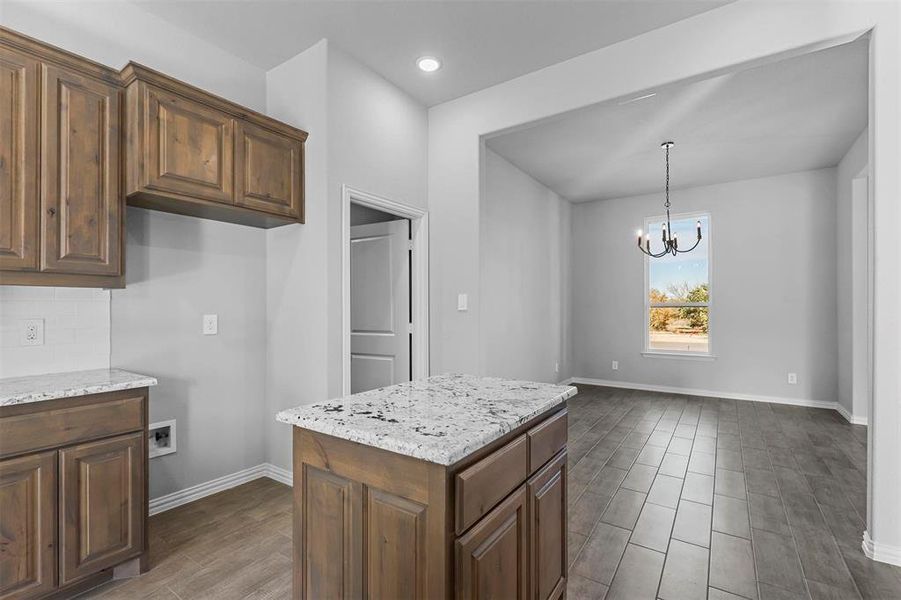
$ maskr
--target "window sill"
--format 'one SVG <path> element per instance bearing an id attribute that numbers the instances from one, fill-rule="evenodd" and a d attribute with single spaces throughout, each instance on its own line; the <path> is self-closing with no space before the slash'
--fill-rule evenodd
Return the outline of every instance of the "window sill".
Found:
<path id="1" fill-rule="evenodd" d="M 676 359 L 699 361 L 713 361 L 717 359 L 716 355 L 704 353 L 684 353 L 670 352 L 648 351 L 641 352 L 642 356 L 649 358 Z"/>

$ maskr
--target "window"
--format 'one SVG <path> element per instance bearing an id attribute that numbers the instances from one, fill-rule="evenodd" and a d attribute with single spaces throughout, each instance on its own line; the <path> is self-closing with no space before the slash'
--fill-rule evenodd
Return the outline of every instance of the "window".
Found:
<path id="1" fill-rule="evenodd" d="M 646 292 L 645 299 L 646 336 L 645 349 L 647 353 L 698 355 L 710 355 L 710 237 L 710 218 L 708 214 L 675 215 L 670 221 L 674 234 L 689 247 L 696 240 L 697 222 L 701 224 L 702 240 L 698 247 L 688 253 L 654 259 L 646 256 Z M 646 220 L 646 229 L 651 235 L 652 251 L 658 251 L 662 247 L 659 240 L 654 241 L 654 232 L 660 232 L 665 220 L 660 218 Z"/>

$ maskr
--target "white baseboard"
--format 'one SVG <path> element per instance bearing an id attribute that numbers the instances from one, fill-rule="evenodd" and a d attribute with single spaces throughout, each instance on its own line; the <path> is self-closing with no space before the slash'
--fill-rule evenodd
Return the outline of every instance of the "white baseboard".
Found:
<path id="1" fill-rule="evenodd" d="M 287 485 L 291 485 L 292 476 L 290 471 L 268 463 L 262 464 L 215 479 L 149 500 L 149 514 L 154 515 L 223 491 L 262 477 L 267 477 Z"/>
<path id="2" fill-rule="evenodd" d="M 844 406 L 837 402 L 836 404 L 835 410 L 841 414 L 849 423 L 857 425 L 867 425 L 868 421 L 866 417 L 856 416 L 851 414 Z"/>
<path id="3" fill-rule="evenodd" d="M 865 531 L 863 535 L 862 550 L 867 557 L 875 561 L 901 566 L 901 547 L 887 545 L 874 542 L 870 537 L 868 531 Z"/>
<path id="4" fill-rule="evenodd" d="M 852 420 L 851 415 L 843 414 L 841 405 L 837 402 L 751 394 L 728 392 L 673 386 L 669 386 L 579 377 L 571 377 L 560 384 L 584 384 L 636 390 L 712 397 L 730 399 L 763 402 L 835 410 L 850 422 L 856 424 L 866 424 L 865 418 L 862 422 Z"/>

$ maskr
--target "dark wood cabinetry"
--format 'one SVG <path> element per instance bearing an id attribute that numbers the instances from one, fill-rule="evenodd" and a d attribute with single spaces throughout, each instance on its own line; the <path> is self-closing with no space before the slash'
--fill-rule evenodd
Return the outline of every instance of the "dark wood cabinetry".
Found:
<path id="1" fill-rule="evenodd" d="M 526 491 L 524 485 L 515 491 L 502 503 L 490 512 L 456 542 L 456 598 L 460 600 L 479 600 L 498 599 L 521 600 L 526 598 L 529 580 L 528 547 L 528 525 Z"/>
<path id="2" fill-rule="evenodd" d="M 4 92 L 0 98 L 0 275 L 0 284 L 122 287 L 122 234 L 124 207 L 120 184 L 121 88 L 115 71 L 0 27 L 0 73 Z"/>
<path id="3" fill-rule="evenodd" d="M 444 466 L 294 427 L 294 598 L 323 598 L 530 598 L 543 600 L 561 598 L 565 589 L 567 500 L 566 495 L 566 409 L 537 418 L 454 465 Z"/>
<path id="4" fill-rule="evenodd" d="M 308 133 L 132 62 L 120 72 L 0 26 L 0 276 L 0 284 L 118 288 L 124 286 L 124 224 L 126 203 L 141 207 L 259 227 L 269 227 L 304 222 L 304 146 Z"/>
<path id="5" fill-rule="evenodd" d="M 53 596 L 68 597 L 113 576 L 114 568 L 133 573 L 143 570 L 146 558 L 147 478 L 147 388 L 0 407 L 0 576 L 0 600 L 29 600 Z"/>
<path id="6" fill-rule="evenodd" d="M 126 87 L 127 154 L 125 175 L 128 204 L 159 210 L 261 227 L 270 227 L 303 221 L 303 174 L 306 133 L 138 64 L 131 63 L 122 70 L 122 79 Z"/>
<path id="7" fill-rule="evenodd" d="M 56 523 L 57 505 L 57 452 L 43 452 L 0 461 L 0 550 L 0 598 L 6 600 L 35 598 L 53 591 L 57 583 Z"/>

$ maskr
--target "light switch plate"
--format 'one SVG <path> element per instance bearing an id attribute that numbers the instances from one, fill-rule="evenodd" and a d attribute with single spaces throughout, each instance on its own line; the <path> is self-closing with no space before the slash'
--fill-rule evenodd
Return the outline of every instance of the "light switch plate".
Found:
<path id="1" fill-rule="evenodd" d="M 468 294 L 462 293 L 458 294 L 457 311 L 468 311 Z"/>
<path id="2" fill-rule="evenodd" d="M 202 331 L 204 335 L 218 335 L 218 314 L 203 314 L 203 320 Z"/>
<path id="3" fill-rule="evenodd" d="M 26 346 L 39 346 L 44 344 L 44 319 L 28 319 L 23 322 L 21 341 L 21 345 Z"/>

